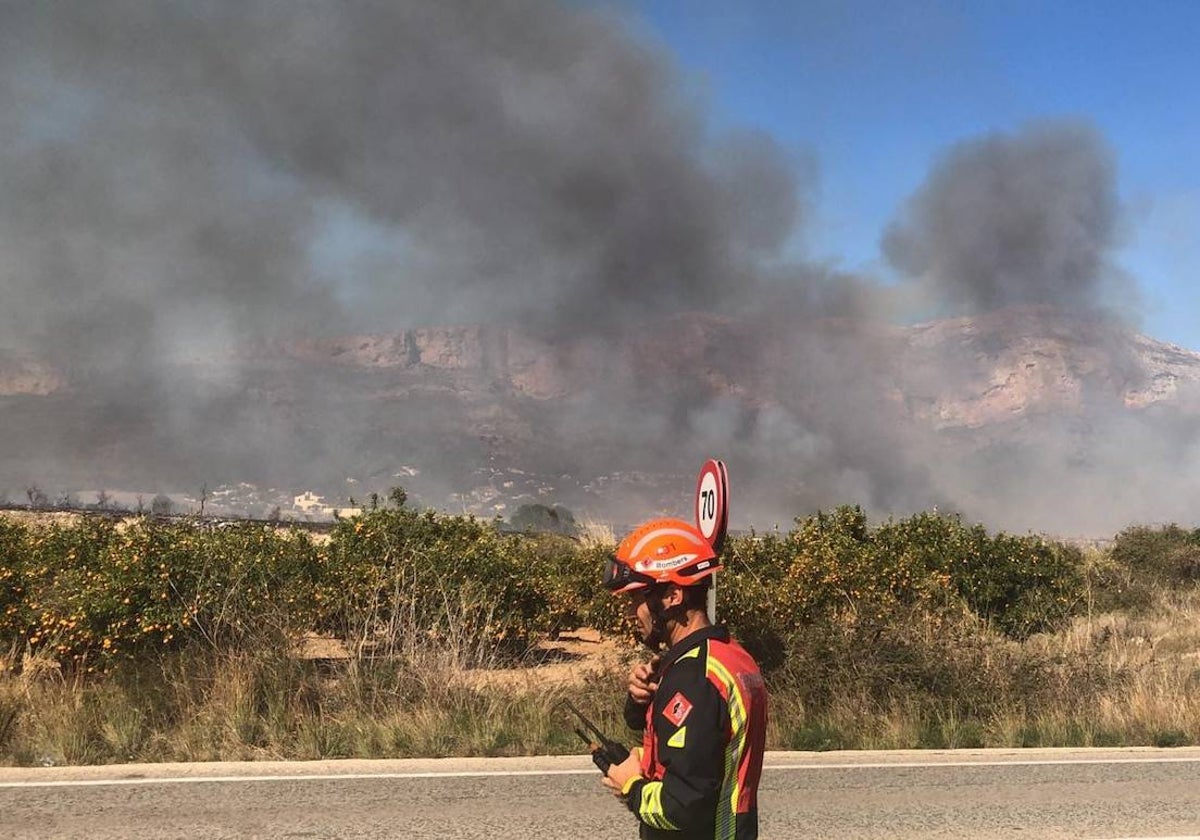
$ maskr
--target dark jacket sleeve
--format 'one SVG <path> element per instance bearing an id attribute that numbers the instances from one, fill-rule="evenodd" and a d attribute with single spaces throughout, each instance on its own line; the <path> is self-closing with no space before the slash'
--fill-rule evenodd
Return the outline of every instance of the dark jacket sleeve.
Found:
<path id="1" fill-rule="evenodd" d="M 726 729 L 728 713 L 725 701 L 706 677 L 702 657 L 677 662 L 664 678 L 655 695 L 653 722 L 657 752 L 665 771 L 661 781 L 636 781 L 627 794 L 627 804 L 643 823 L 659 829 L 687 829 L 712 824 L 723 778 Z M 678 725 L 672 721 L 686 705 L 690 707 Z"/>
<path id="2" fill-rule="evenodd" d="M 646 711 L 649 704 L 641 704 L 636 702 L 631 695 L 627 695 L 624 710 L 624 719 L 628 727 L 633 730 L 640 732 L 645 729 L 646 719 Z"/>

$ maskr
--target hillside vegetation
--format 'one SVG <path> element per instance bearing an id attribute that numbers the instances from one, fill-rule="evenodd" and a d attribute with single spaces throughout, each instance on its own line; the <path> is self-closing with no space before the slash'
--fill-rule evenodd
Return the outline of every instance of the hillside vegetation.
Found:
<path id="1" fill-rule="evenodd" d="M 628 638 L 618 601 L 597 586 L 611 534 L 576 540 L 555 534 L 505 533 L 492 522 L 411 509 L 397 490 L 391 504 L 338 523 L 327 540 L 284 527 L 89 518 L 53 523 L 0 517 L 0 761 L 15 764 L 262 758 L 369 757 L 578 752 L 582 746 L 553 704 L 568 695 L 614 735 L 627 736 L 618 720 L 626 667 L 622 662 L 578 660 L 568 679 L 550 678 L 546 641 L 585 626 L 617 639 Z M 845 507 L 797 519 L 789 531 L 742 535 L 727 541 L 719 582 L 720 614 L 763 664 L 772 693 L 771 747 L 801 749 L 1200 743 L 1200 532 L 1175 527 L 1126 529 L 1103 552 L 1036 537 L 994 533 L 933 512 L 872 525 L 860 508 Z M 502 670 L 516 679 L 484 679 Z M 311 653 L 321 639 L 332 652 Z"/>

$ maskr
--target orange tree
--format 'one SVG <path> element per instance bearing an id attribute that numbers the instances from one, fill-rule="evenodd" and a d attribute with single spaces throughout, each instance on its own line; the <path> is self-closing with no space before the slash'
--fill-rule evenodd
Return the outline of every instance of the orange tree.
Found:
<path id="1" fill-rule="evenodd" d="M 542 635 L 586 623 L 610 633 L 624 633 L 621 604 L 599 585 L 607 546 L 583 545 L 561 535 L 503 534 L 494 522 L 408 509 L 396 493 L 393 506 L 338 522 L 327 545 L 315 545 L 306 534 L 248 524 L 219 527 L 192 521 L 164 523 L 142 518 L 120 525 L 99 518 L 39 527 L 0 520 L 0 644 L 12 650 L 50 650 L 66 662 L 94 667 L 149 651 L 200 645 L 222 650 L 260 643 L 277 644 L 309 629 L 335 632 L 364 652 L 384 652 L 408 645 L 468 646 L 476 659 L 497 649 L 520 652 Z M 872 528 L 860 507 L 843 507 L 796 520 L 789 532 L 732 536 L 723 553 L 724 570 L 718 574 L 719 614 L 769 667 L 800 645 L 825 636 L 857 644 L 921 620 L 968 611 L 1015 638 L 1059 625 L 1078 604 L 1080 552 L 1040 538 L 991 534 L 953 518 L 928 512 Z"/>
<path id="2" fill-rule="evenodd" d="M 538 634 L 549 632 L 574 619 L 577 604 L 568 574 L 572 554 L 557 543 L 501 533 L 494 524 L 468 516 L 444 516 L 431 511 L 420 512 L 401 506 L 373 510 L 337 524 L 327 550 L 325 574 L 318 592 L 320 625 L 364 649 L 393 652 L 432 642 L 475 656 L 487 653 L 489 646 L 520 652 Z"/>
<path id="3" fill-rule="evenodd" d="M 251 524 L 218 529 L 191 522 L 161 523 L 142 518 L 121 526 L 100 517 L 66 525 L 0 530 L 6 557 L 2 595 L 6 602 L 0 630 L 11 646 L 31 651 L 48 650 L 66 664 L 91 670 L 144 654 L 194 644 L 225 650 L 249 644 L 266 634 L 285 635 L 312 625 L 314 610 L 312 600 L 321 566 L 316 552 L 306 535 L 285 535 Z"/>
<path id="4" fill-rule="evenodd" d="M 23 525 L 5 518 L 0 518 L 0 649 L 17 647 L 18 641 L 26 637 L 34 625 L 34 619 L 27 595 L 28 585 L 28 564 L 27 560 L 29 537 L 27 528 Z"/>
<path id="5" fill-rule="evenodd" d="M 871 529 L 861 508 L 845 506 L 797 520 L 789 533 L 750 534 L 730 539 L 723 553 L 724 570 L 718 575 L 719 612 L 767 665 L 781 661 L 796 639 L 849 633 L 859 639 L 879 638 L 882 633 L 911 624 L 916 618 L 937 622 L 970 611 L 1015 638 L 1060 626 L 1080 604 L 1082 556 L 1078 549 L 1032 536 L 989 535 L 982 526 L 965 527 L 957 517 L 925 512 Z"/>

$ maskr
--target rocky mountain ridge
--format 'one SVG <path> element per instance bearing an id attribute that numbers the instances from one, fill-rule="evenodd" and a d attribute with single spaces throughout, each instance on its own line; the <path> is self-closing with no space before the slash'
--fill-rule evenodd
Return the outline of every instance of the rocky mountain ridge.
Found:
<path id="1" fill-rule="evenodd" d="M 1131 410 L 1175 402 L 1200 383 L 1200 353 L 1142 335 L 1119 326 L 1032 307 L 899 327 L 824 320 L 802 325 L 837 344 L 867 334 L 880 359 L 880 372 L 894 380 L 895 396 L 908 404 L 915 417 L 939 427 L 980 427 L 1029 412 L 1084 411 L 1085 392 L 1105 391 Z M 777 330 L 763 333 L 761 324 L 702 314 L 672 316 L 666 330 L 620 342 L 619 350 L 593 337 L 544 339 L 514 328 L 480 325 L 416 328 L 393 333 L 351 335 L 273 344 L 238 353 L 238 363 L 250 367 L 281 361 L 296 365 L 410 374 L 414 384 L 437 385 L 460 391 L 473 385 L 494 390 L 498 386 L 537 400 L 561 399 L 586 386 L 587 377 L 606 374 L 644 381 L 666 376 L 684 376 L 707 382 L 713 390 L 765 400 L 752 386 L 766 384 L 761 367 L 788 353 Z M 0 352 L 0 396 L 50 396 L 71 387 L 70 374 L 30 355 Z M 932 369 L 942 374 L 933 381 L 924 373 Z"/>
<path id="2" fill-rule="evenodd" d="M 132 412 L 95 384 L 28 357 L 0 356 L 0 406 L 12 405 L 18 428 L 2 454 L 14 473 L 42 470 L 51 453 L 61 456 L 56 477 L 69 487 L 116 486 L 110 474 L 160 480 L 157 486 L 194 492 L 203 481 L 320 490 L 335 499 L 403 483 L 420 501 L 445 509 L 500 515 L 526 501 L 550 501 L 626 522 L 646 508 L 676 512 L 687 503 L 693 461 L 716 453 L 737 466 L 732 472 L 784 513 L 852 500 L 891 511 L 947 504 L 986 512 L 994 484 L 1021 498 L 1043 469 L 1054 475 L 1080 466 L 1094 486 L 1147 460 L 1113 463 L 1132 422 L 1160 424 L 1137 432 L 1142 441 L 1190 440 L 1200 421 L 1200 353 L 1146 337 L 1111 321 L 1031 307 L 904 326 L 849 319 L 740 318 L 684 313 L 620 335 L 543 335 L 498 325 L 469 325 L 292 341 L 241 349 L 232 360 L 196 364 L 191 378 L 163 371 L 193 403 L 165 415 L 157 404 Z"/>
<path id="3" fill-rule="evenodd" d="M 978 428 L 1030 413 L 1083 412 L 1098 397 L 1133 410 L 1180 402 L 1200 384 L 1200 353 L 1152 338 L 1112 323 L 1062 315 L 1046 307 L 1002 310 L 982 316 L 937 320 L 906 327 L 824 320 L 806 326 L 835 345 L 866 336 L 880 364 L 878 373 L 894 382 L 894 397 L 904 403 L 914 418 L 938 428 Z M 367 370 L 400 370 L 429 382 L 458 379 L 494 389 L 498 386 L 537 400 L 562 399 L 585 387 L 589 376 L 607 375 L 649 381 L 674 376 L 700 380 L 714 391 L 769 402 L 773 396 L 760 390 L 768 384 L 771 362 L 788 356 L 786 333 L 760 330 L 760 324 L 701 314 L 674 316 L 664 334 L 635 336 L 614 355 L 608 345 L 588 338 L 547 341 L 515 329 L 481 325 L 413 329 L 397 333 L 347 336 L 278 346 L 274 351 L 300 364 L 335 365 Z"/>

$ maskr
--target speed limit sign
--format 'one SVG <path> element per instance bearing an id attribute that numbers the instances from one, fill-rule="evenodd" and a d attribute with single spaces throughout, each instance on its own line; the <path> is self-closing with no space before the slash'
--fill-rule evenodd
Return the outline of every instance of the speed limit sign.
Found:
<path id="1" fill-rule="evenodd" d="M 726 533 L 728 518 L 728 481 L 725 465 L 720 460 L 710 459 L 703 465 L 697 480 L 695 503 L 695 520 L 698 528 L 716 552 L 720 551 Z"/>

